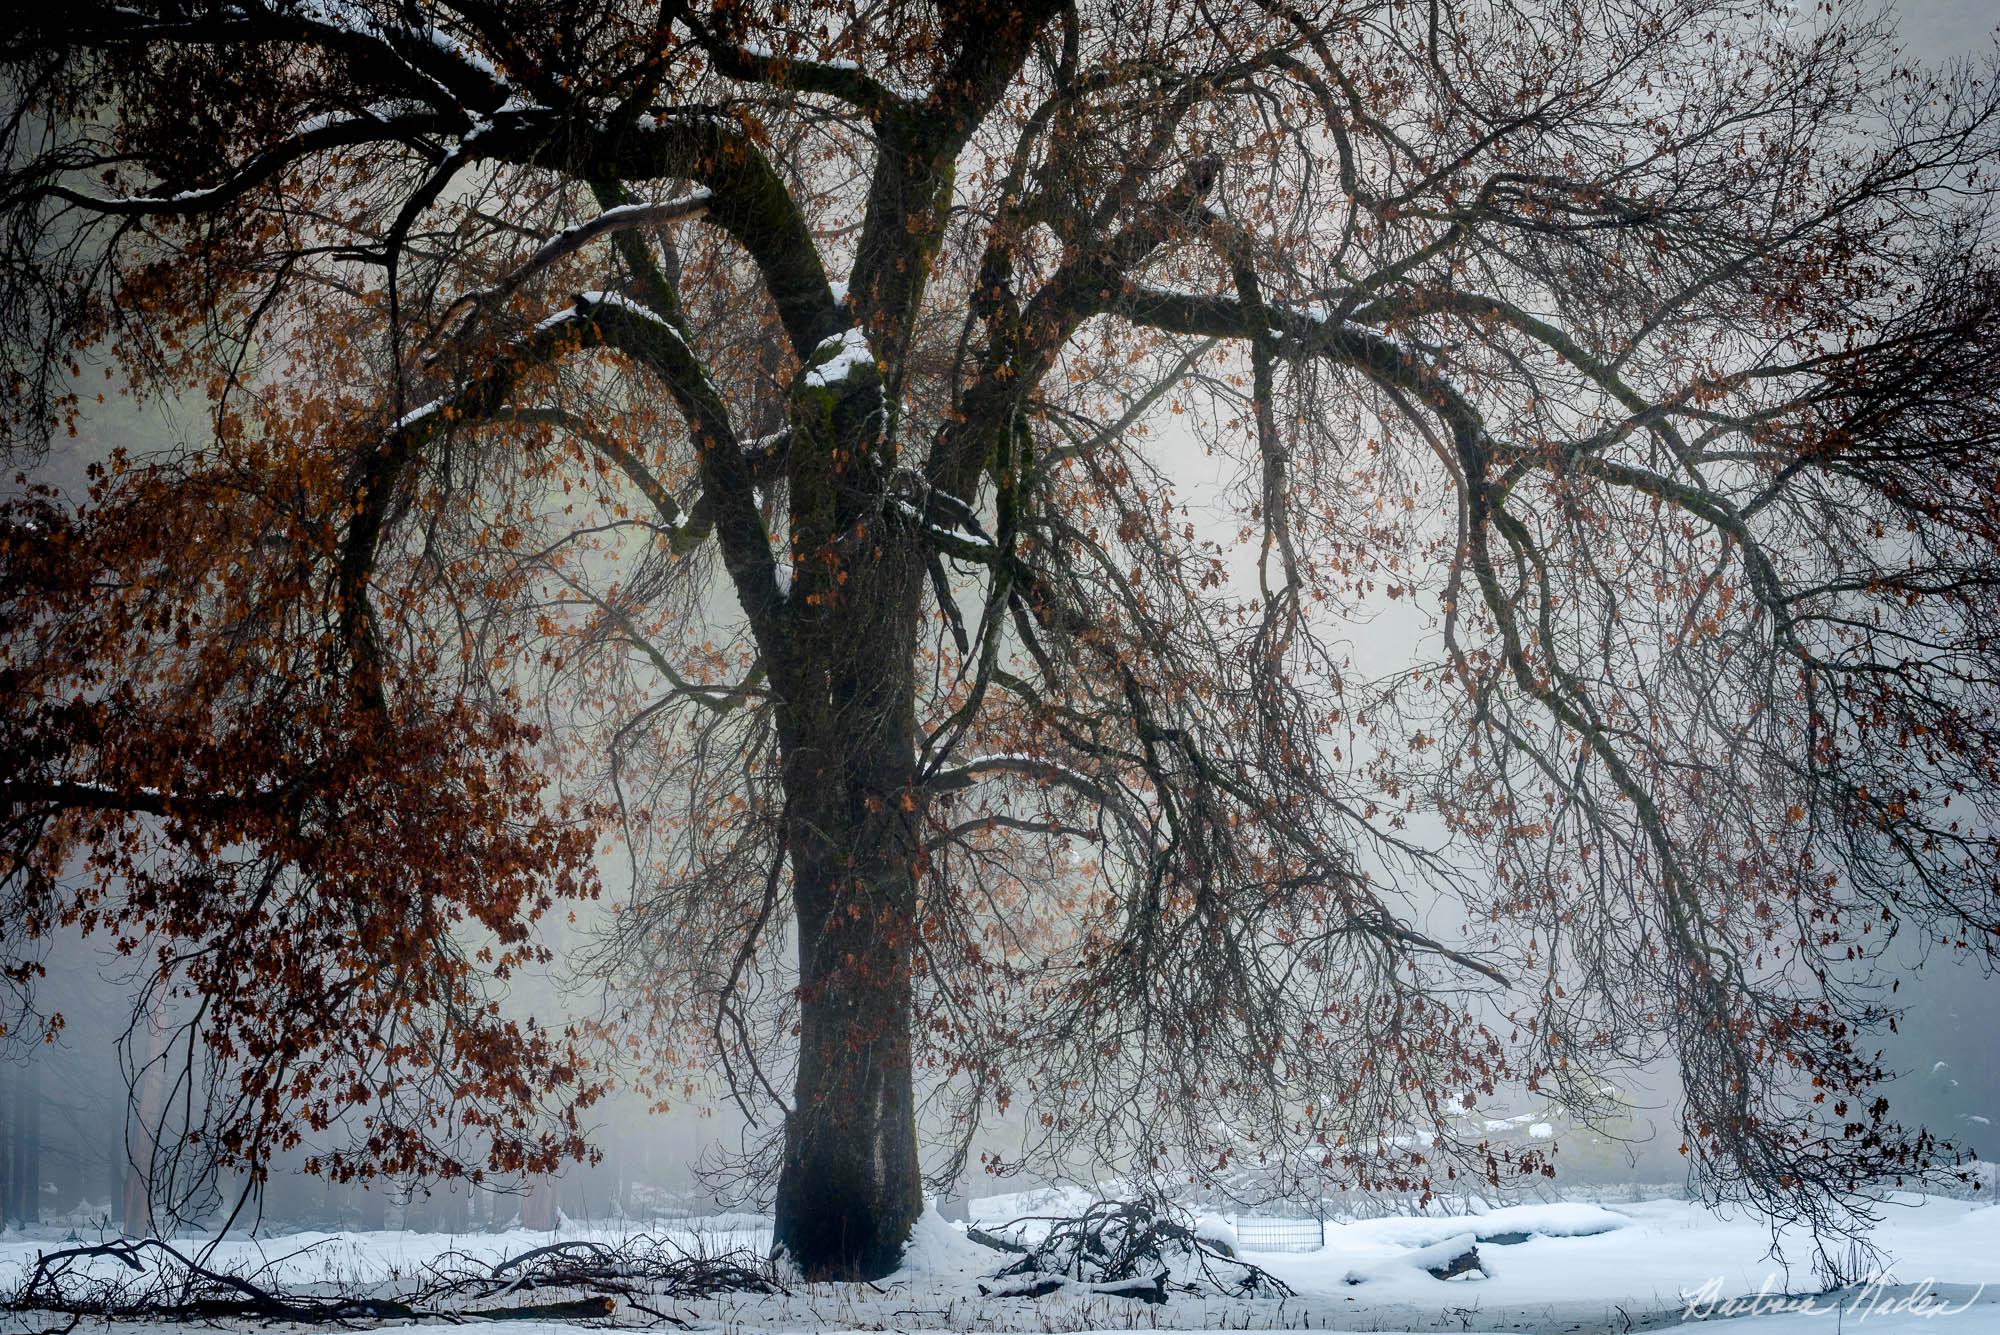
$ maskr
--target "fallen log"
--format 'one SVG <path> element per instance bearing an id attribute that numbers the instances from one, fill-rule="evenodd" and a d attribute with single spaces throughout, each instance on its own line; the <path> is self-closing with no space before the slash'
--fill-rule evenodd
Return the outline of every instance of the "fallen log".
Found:
<path id="1" fill-rule="evenodd" d="M 1030 1250 L 1027 1246 L 1018 1242 L 992 1234 L 976 1227 L 967 1227 L 966 1234 L 968 1240 L 991 1249 L 1012 1254 L 1025 1254 Z"/>
<path id="2" fill-rule="evenodd" d="M 522 1320 L 557 1321 L 607 1318 L 613 1314 L 617 1305 L 615 1300 L 607 1296 L 541 1304 L 533 1304 L 457 1313 L 460 1318 L 493 1321 Z"/>
<path id="3" fill-rule="evenodd" d="M 1429 1274 L 1440 1280 L 1448 1280 L 1476 1271 L 1484 1278 L 1488 1274 L 1479 1256 L 1477 1245 L 1469 1245 L 1434 1264 L 1425 1265 Z"/>

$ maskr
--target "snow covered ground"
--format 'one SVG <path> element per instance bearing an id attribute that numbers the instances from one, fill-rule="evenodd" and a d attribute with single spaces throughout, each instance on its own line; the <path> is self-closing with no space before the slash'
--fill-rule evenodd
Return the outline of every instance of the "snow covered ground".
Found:
<path id="1" fill-rule="evenodd" d="M 1165 1306 L 1089 1293 L 1059 1293 L 1038 1299 L 983 1297 L 978 1284 L 1007 1260 L 933 1214 L 922 1221 L 903 1272 L 877 1285 L 796 1285 L 788 1296 L 739 1296 L 671 1306 L 672 1315 L 695 1329 L 731 1335 L 786 1331 L 930 1330 L 1007 1331 L 1320 1329 L 1414 1331 L 1606 1333 L 1676 1328 L 1731 1335 L 2000 1335 L 2000 1204 L 1894 1195 L 1873 1238 L 1888 1264 L 1878 1283 L 1844 1292 L 1816 1295 L 1807 1241 L 1786 1236 L 1774 1258 L 1769 1230 L 1756 1219 L 1669 1200 L 1610 1205 L 1575 1202 L 1502 1208 L 1473 1214 L 1392 1217 L 1328 1225 L 1325 1248 L 1302 1253 L 1244 1253 L 1297 1290 L 1295 1298 L 1251 1300 L 1175 1295 Z M 496 1261 L 551 1242 L 550 1233 L 518 1232 L 459 1236 L 396 1232 L 292 1235 L 222 1243 L 211 1255 L 216 1268 L 263 1271 L 265 1283 L 390 1289 L 450 1255 Z M 768 1245 L 768 1225 L 752 1215 L 656 1230 L 708 1252 Z M 37 1252 L 59 1242 L 0 1237 L 0 1287 L 13 1287 Z M 1022 1213 L 1073 1204 L 1016 1198 L 975 1202 L 975 1220 L 996 1229 Z M 1424 1267 L 1461 1250 L 1473 1238 L 1486 1275 L 1437 1280 Z M 642 1230 L 624 1226 L 569 1226 L 555 1237 L 620 1241 Z M 515 1323 L 509 1335 L 575 1335 L 577 1325 Z M 0 1331 L 40 1331 L 47 1320 L 12 1317 Z M 1210 1219 L 1203 1231 L 1226 1236 L 1227 1219 Z M 628 1310 L 623 1318 L 648 1325 L 653 1319 Z M 160 1330 L 127 1325 L 130 1335 Z"/>

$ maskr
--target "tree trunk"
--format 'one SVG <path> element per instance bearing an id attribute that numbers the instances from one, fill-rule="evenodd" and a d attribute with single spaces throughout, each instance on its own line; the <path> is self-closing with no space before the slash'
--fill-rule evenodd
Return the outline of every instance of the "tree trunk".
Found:
<path id="1" fill-rule="evenodd" d="M 15 1140 L 15 1176 L 18 1199 L 17 1216 L 23 1224 L 38 1224 L 42 1193 L 41 1164 L 41 1073 L 38 1065 L 32 1056 L 18 1071 L 14 1130 Z"/>
<path id="2" fill-rule="evenodd" d="M 873 435 L 882 423 L 870 365 L 861 383 L 849 382 L 836 406 L 801 400 L 793 412 L 801 441 L 842 441 L 841 449 L 792 446 L 793 544 L 799 571 L 791 602 L 791 640 L 779 717 L 787 817 L 786 837 L 799 949 L 800 1043 L 794 1105 L 787 1123 L 777 1194 L 774 1249 L 808 1278 L 873 1279 L 895 1270 L 922 1204 L 912 1076 L 912 969 L 922 796 L 915 775 L 914 663 L 925 568 L 907 538 L 881 526 L 882 478 Z"/>
<path id="3" fill-rule="evenodd" d="M 519 1212 L 520 1228 L 547 1232 L 559 1229 L 561 1218 L 556 1180 L 545 1175 L 537 1175 L 528 1186 Z"/>
<path id="4" fill-rule="evenodd" d="M 11 1062 L 0 1061 L 0 1231 L 17 1219 L 16 1200 L 16 1174 L 14 1160 L 14 1148 L 16 1136 L 15 1069 Z"/>
<path id="5" fill-rule="evenodd" d="M 909 866 L 885 854 L 832 863 L 797 844 L 821 842 L 807 835 L 794 843 L 793 860 L 800 943 L 800 1045 L 794 1109 L 788 1121 L 776 1205 L 775 1247 L 809 1279 L 877 1278 L 895 1269 L 922 1203 L 912 1079 L 910 950 L 915 896 Z"/>

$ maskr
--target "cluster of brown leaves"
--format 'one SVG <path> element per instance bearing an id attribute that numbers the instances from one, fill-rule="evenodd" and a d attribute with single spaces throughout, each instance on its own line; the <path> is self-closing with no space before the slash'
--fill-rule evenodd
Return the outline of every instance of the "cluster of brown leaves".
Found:
<path id="1" fill-rule="evenodd" d="M 199 1111 L 179 1118 L 173 1131 L 205 1164 L 260 1176 L 271 1159 L 310 1141 L 333 1178 L 383 1173 L 449 1176 L 545 1170 L 586 1152 L 577 1113 L 602 1092 L 574 1036 L 504 1012 L 492 984 L 549 959 L 533 925 L 562 901 L 594 896 L 592 813 L 552 799 L 537 759 L 538 731 L 503 710 L 446 690 L 422 660 L 364 672 L 324 575 L 333 525 L 305 469 L 242 456 L 98 470 L 90 503 L 71 510 L 35 489 L 0 510 L 0 707 L 8 721 L 0 770 L 7 809 L 0 847 L 9 983 L 31 1004 L 37 939 L 81 931 L 127 955 L 154 1017 L 187 1039 L 160 1055 Z"/>

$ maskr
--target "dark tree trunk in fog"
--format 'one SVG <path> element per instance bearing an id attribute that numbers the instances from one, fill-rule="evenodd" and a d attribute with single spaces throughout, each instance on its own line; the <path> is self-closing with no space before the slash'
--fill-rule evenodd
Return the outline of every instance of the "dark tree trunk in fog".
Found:
<path id="1" fill-rule="evenodd" d="M 878 1276 L 894 1269 L 922 1203 L 911 1069 L 910 954 L 915 895 L 906 844 L 890 826 L 906 826 L 905 814 L 891 807 L 843 829 L 795 819 L 792 853 L 800 948 L 800 1049 L 794 1106 L 787 1124 L 777 1199 L 775 1243 L 806 1277 Z M 867 804 L 869 795 L 848 790 L 831 793 L 834 805 Z"/>
<path id="2" fill-rule="evenodd" d="M 16 1174 L 13 1153 L 16 1131 L 15 1088 L 16 1068 L 10 1063 L 0 1062 L 0 1228 L 16 1217 Z"/>
<path id="3" fill-rule="evenodd" d="M 108 1226 L 122 1226 L 122 1208 L 126 1177 L 128 1171 L 124 1143 L 116 1126 L 104 1128 L 102 1178 L 105 1204 L 104 1219 Z"/>
<path id="4" fill-rule="evenodd" d="M 130 1144 L 120 1145 L 117 1172 L 120 1188 L 119 1197 L 113 1203 L 121 1230 L 126 1236 L 140 1237 L 151 1233 L 147 1171 L 144 1165 L 150 1164 L 150 1150 L 139 1154 Z"/>
<path id="5" fill-rule="evenodd" d="M 27 1079 L 27 1103 L 22 1116 L 26 1156 L 27 1201 L 23 1217 L 30 1223 L 38 1222 L 43 1187 L 41 1165 L 43 1097 L 40 1067 L 31 1061 L 25 1072 Z"/>
<path id="6" fill-rule="evenodd" d="M 797 389 L 791 413 L 798 437 L 831 447 L 793 451 L 794 546 L 804 552 L 840 550 L 842 535 L 855 534 L 838 569 L 822 562 L 797 573 L 780 719 L 787 848 L 799 950 L 800 1051 L 777 1191 L 774 1246 L 808 1278 L 874 1278 L 894 1270 L 922 1204 L 911 1063 L 911 966 L 916 907 L 917 821 L 922 802 L 915 775 L 914 664 L 923 568 L 907 538 L 881 531 L 880 383 L 871 361 L 832 389 Z"/>
<path id="7" fill-rule="evenodd" d="M 6 1112 L 0 1116 L 5 1122 L 6 1189 L 4 1195 L 6 1217 L 22 1224 L 39 1223 L 40 1191 L 41 1084 L 39 1068 L 33 1060 L 6 1068 Z"/>
<path id="8" fill-rule="evenodd" d="M 519 1215 L 521 1228 L 540 1231 L 553 1231 L 560 1225 L 560 1216 L 556 1179 L 538 1175 L 529 1185 L 521 1201 Z"/>
<path id="9" fill-rule="evenodd" d="M 367 1187 L 362 1193 L 358 1202 L 362 1229 L 370 1231 L 380 1231 L 386 1227 L 387 1200 L 387 1188 L 378 1180 Z"/>

